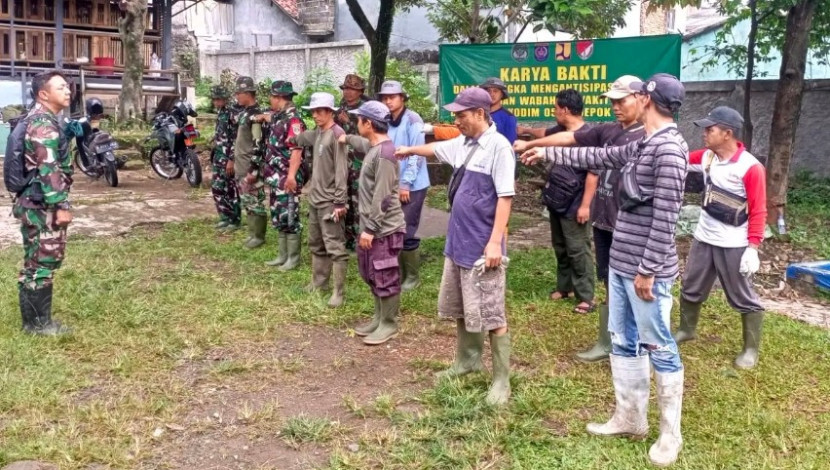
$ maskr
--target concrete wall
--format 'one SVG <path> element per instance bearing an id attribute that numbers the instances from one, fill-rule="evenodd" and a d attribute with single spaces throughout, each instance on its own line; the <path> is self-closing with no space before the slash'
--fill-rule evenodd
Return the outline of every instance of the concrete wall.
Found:
<path id="1" fill-rule="evenodd" d="M 203 76 L 218 77 L 224 69 L 229 68 L 242 75 L 252 76 L 257 82 L 266 78 L 274 79 L 290 80 L 296 89 L 303 89 L 304 79 L 310 70 L 323 67 L 332 71 L 335 80 L 341 83 L 344 76 L 355 71 L 357 54 L 369 48 L 365 41 L 345 41 L 337 43 L 313 44 L 269 47 L 246 51 L 215 51 L 201 54 L 201 64 Z"/>
<path id="2" fill-rule="evenodd" d="M 819 176 L 830 177 L 830 140 L 825 138 L 830 120 L 826 111 L 830 108 L 830 80 L 814 80 L 807 83 L 807 89 L 803 101 L 796 141 L 795 152 L 791 168 L 794 171 L 803 169 L 813 171 Z M 703 146 L 701 130 L 693 125 L 692 121 L 706 115 L 714 106 L 727 105 L 742 111 L 744 94 L 742 83 L 733 81 L 709 82 L 686 83 L 686 99 L 681 109 L 679 126 L 691 149 Z M 752 118 L 754 126 L 752 153 L 764 161 L 768 155 L 770 130 L 777 80 L 762 80 L 754 82 L 752 94 Z"/>

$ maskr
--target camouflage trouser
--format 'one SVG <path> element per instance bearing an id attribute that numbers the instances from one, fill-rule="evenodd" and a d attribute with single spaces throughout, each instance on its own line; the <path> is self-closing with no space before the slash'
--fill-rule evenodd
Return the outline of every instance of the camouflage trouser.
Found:
<path id="1" fill-rule="evenodd" d="M 241 175 L 237 175 L 237 179 L 240 189 L 240 197 L 242 208 L 250 215 L 268 216 L 265 206 L 265 187 L 263 179 L 261 177 L 256 180 L 254 184 L 248 184 L 245 180 L 245 174 Z"/>
<path id="2" fill-rule="evenodd" d="M 354 250 L 357 244 L 357 240 L 360 234 L 358 205 L 359 197 L 359 179 L 363 161 L 354 157 L 350 162 L 347 183 L 347 212 L 345 218 L 346 249 Z"/>
<path id="3" fill-rule="evenodd" d="M 300 233 L 302 229 L 302 225 L 300 221 L 299 200 L 296 194 L 300 194 L 303 184 L 302 172 L 298 171 L 296 175 L 297 189 L 295 194 L 289 194 L 279 188 L 280 182 L 286 179 L 277 172 L 265 179 L 270 189 L 270 203 L 271 221 L 274 228 L 280 232 L 292 234 Z"/>
<path id="4" fill-rule="evenodd" d="M 53 274 L 61 265 L 64 258 L 67 232 L 65 227 L 56 226 L 56 212 L 39 209 L 26 209 L 17 204 L 13 208 L 14 216 L 21 222 L 21 232 L 23 240 L 24 256 L 23 268 L 20 272 L 18 287 L 33 290 L 52 285 L 53 280 Z"/>
<path id="5" fill-rule="evenodd" d="M 235 179 L 228 175 L 226 169 L 226 162 L 217 161 L 213 161 L 212 166 L 212 179 L 211 190 L 212 194 L 220 220 L 236 225 L 240 223 L 241 215 L 239 193 Z"/>

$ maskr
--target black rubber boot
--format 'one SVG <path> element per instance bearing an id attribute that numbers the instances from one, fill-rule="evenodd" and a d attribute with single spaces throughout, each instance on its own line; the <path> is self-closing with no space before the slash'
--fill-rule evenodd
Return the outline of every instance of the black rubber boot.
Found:
<path id="1" fill-rule="evenodd" d="M 30 314 L 34 314 L 33 328 L 27 330 L 24 323 L 24 330 L 32 334 L 48 336 L 55 336 L 70 333 L 71 329 L 63 325 L 58 321 L 52 319 L 51 316 L 53 287 L 49 285 L 36 290 L 21 289 L 21 310 L 30 309 Z"/>
<path id="2" fill-rule="evenodd" d="M 760 344 L 764 313 L 761 312 L 742 313 L 743 340 L 744 344 L 743 349 L 739 356 L 735 359 L 735 367 L 739 369 L 752 369 L 757 365 L 759 358 Z"/>
<path id="3" fill-rule="evenodd" d="M 697 335 L 696 330 L 698 324 L 702 303 L 695 303 L 687 301 L 681 297 L 680 302 L 680 324 L 678 329 L 673 336 L 677 344 L 696 339 Z"/>

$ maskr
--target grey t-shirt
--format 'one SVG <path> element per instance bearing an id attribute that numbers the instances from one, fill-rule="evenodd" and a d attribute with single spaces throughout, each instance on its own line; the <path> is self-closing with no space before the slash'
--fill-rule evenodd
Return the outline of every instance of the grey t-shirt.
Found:
<path id="1" fill-rule="evenodd" d="M 369 141 L 361 136 L 347 136 L 347 142 L 357 151 L 365 154 L 359 180 L 358 202 L 361 232 L 369 233 L 379 238 L 398 232 L 405 231 L 406 225 L 399 197 L 399 164 L 395 156 L 395 145 L 390 139 L 374 146 L 370 146 Z"/>
<path id="2" fill-rule="evenodd" d="M 313 152 L 312 175 L 309 185 L 309 203 L 316 208 L 321 208 L 331 204 L 344 208 L 347 200 L 347 179 L 348 165 L 346 144 L 338 144 L 337 139 L 345 133 L 341 127 L 336 124 L 329 129 L 322 132 L 320 129 L 308 130 L 289 140 L 299 147 L 311 147 Z"/>

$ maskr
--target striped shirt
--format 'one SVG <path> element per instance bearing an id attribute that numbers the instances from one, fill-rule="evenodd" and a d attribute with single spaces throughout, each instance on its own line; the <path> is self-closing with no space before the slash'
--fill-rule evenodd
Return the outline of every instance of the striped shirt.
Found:
<path id="1" fill-rule="evenodd" d="M 629 162 L 635 162 L 636 181 L 643 194 L 653 194 L 652 201 L 628 211 L 619 210 L 610 256 L 610 267 L 624 276 L 634 277 L 638 274 L 655 277 L 656 281 L 673 281 L 679 273 L 678 259 L 675 242 L 675 229 L 681 206 L 689 152 L 686 142 L 674 124 L 670 124 L 651 135 L 623 146 L 599 148 L 587 147 L 572 148 L 552 147 L 547 148 L 547 158 L 555 164 L 565 165 L 590 170 L 620 169 Z"/>

